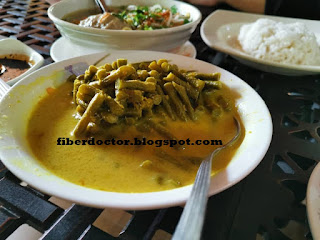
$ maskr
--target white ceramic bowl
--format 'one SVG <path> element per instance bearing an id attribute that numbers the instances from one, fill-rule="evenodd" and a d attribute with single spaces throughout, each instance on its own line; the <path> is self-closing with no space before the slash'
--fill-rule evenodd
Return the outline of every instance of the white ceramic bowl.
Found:
<path id="1" fill-rule="evenodd" d="M 91 0 L 64 0 L 51 6 L 48 10 L 48 15 L 63 36 L 69 39 L 74 43 L 94 48 L 123 50 L 125 49 L 140 50 L 138 49 L 150 50 L 167 51 L 182 45 L 187 42 L 193 32 L 201 19 L 201 13 L 197 8 L 189 4 L 180 1 L 164 0 L 138 0 L 134 1 L 135 5 L 151 6 L 159 3 L 164 7 L 170 8 L 171 6 L 175 5 L 181 14 L 189 13 L 193 22 L 179 26 L 171 28 L 148 31 L 140 30 L 129 31 L 121 30 L 113 30 L 99 29 L 80 26 L 61 20 L 66 14 L 82 9 L 95 8 L 95 1 Z M 133 2 L 129 0 L 105 0 L 106 4 L 110 6 L 120 6 L 133 4 Z"/>
<path id="2" fill-rule="evenodd" d="M 0 40 L 0 54 L 1 56 L 11 54 L 22 54 L 28 56 L 31 62 L 32 60 L 33 64 L 27 71 L 13 79 L 7 82 L 7 84 L 12 85 L 24 77 L 37 69 L 42 66 L 44 60 L 42 56 L 34 50 L 25 44 L 20 41 L 15 39 L 8 38 L 6 39 Z"/>
<path id="3" fill-rule="evenodd" d="M 166 191 L 146 193 L 121 193 L 109 192 L 88 188 L 73 184 L 54 175 L 41 165 L 34 157 L 29 147 L 26 139 L 27 123 L 32 110 L 42 96 L 46 95 L 46 88 L 51 87 L 57 87 L 65 81 L 69 73 L 65 68 L 70 65 L 79 66 L 80 62 L 88 64 L 92 64 L 102 58 L 107 53 L 98 53 L 62 61 L 45 67 L 35 72 L 22 80 L 11 89 L 2 99 L 0 103 L 0 158 L 9 170 L 19 178 L 43 192 L 81 204 L 100 208 L 109 207 L 125 209 L 153 209 L 184 204 L 190 194 L 191 186 L 188 186 Z M 272 124 L 270 114 L 264 102 L 256 92 L 246 83 L 236 76 L 225 70 L 208 63 L 187 57 L 167 53 L 148 51 L 117 51 L 111 53 L 102 63 L 111 62 L 119 58 L 127 58 L 129 62 L 147 61 L 161 58 L 165 58 L 185 69 L 191 69 L 206 73 L 221 72 L 221 80 L 236 94 L 236 104 L 245 129 L 245 138 L 228 166 L 213 177 L 209 191 L 211 196 L 237 183 L 251 172 L 260 162 L 264 156 L 270 144 L 272 133 Z M 65 161 L 69 160 L 67 155 Z"/>

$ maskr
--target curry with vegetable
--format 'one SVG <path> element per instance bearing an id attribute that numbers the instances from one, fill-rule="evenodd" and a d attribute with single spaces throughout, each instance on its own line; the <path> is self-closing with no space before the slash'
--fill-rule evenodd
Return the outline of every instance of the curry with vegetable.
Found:
<path id="1" fill-rule="evenodd" d="M 27 136 L 33 153 L 40 162 L 53 173 L 69 181 L 86 187 L 116 192 L 149 192 L 166 190 L 192 184 L 198 168 L 202 160 L 218 146 L 212 143 L 226 143 L 235 135 L 236 129 L 233 118 L 238 116 L 232 92 L 219 80 L 220 73 L 207 74 L 179 69 L 178 66 L 164 59 L 154 61 L 135 63 L 128 63 L 126 59 L 120 59 L 99 67 L 91 66 L 80 76 L 71 75 L 65 84 L 55 89 L 48 89 L 48 93 L 35 108 L 30 117 Z M 245 130 L 235 144 L 220 152 L 213 162 L 212 175 L 225 168 L 241 143 Z M 66 142 L 67 138 L 74 142 L 79 139 L 81 144 L 65 145 L 57 144 L 58 139 Z M 106 144 L 87 144 L 92 139 L 99 139 Z M 177 143 L 173 145 L 163 143 L 168 141 Z M 162 144 L 145 144 L 148 143 L 159 143 L 160 139 Z"/>

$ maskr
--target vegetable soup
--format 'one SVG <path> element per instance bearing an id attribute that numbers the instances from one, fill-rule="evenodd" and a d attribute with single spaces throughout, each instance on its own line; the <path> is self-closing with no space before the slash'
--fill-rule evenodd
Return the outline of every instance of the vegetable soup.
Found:
<path id="1" fill-rule="evenodd" d="M 85 9 L 71 13 L 63 17 L 63 19 L 69 22 L 77 24 L 81 26 L 105 29 L 124 30 L 150 30 L 174 27 L 182 25 L 191 22 L 190 14 L 184 14 L 179 13 L 176 6 L 172 6 L 171 8 L 165 8 L 158 4 L 153 6 L 139 6 L 133 5 L 117 7 L 108 6 L 107 12 L 103 13 L 104 14 L 99 13 L 99 9 Z"/>

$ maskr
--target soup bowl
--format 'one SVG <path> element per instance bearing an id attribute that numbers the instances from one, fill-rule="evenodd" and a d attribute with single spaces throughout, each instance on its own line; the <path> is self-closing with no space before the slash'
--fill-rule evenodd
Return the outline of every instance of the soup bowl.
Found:
<path id="1" fill-rule="evenodd" d="M 27 140 L 28 121 L 34 108 L 42 97 L 46 96 L 48 89 L 57 87 L 64 83 L 70 74 L 70 69 L 79 72 L 83 71 L 85 67 L 98 61 L 102 63 L 114 61 L 119 58 L 127 58 L 129 62 L 135 62 L 146 61 L 161 58 L 165 58 L 182 68 L 195 70 L 205 73 L 220 72 L 222 82 L 226 85 L 235 93 L 237 109 L 245 130 L 245 136 L 243 141 L 230 162 L 226 167 L 212 177 L 209 191 L 209 195 L 216 194 L 237 183 L 251 172 L 263 158 L 270 144 L 272 133 L 272 124 L 270 114 L 264 102 L 252 88 L 238 77 L 223 69 L 202 61 L 182 56 L 160 52 L 146 51 L 115 51 L 107 53 L 100 53 L 74 58 L 49 65 L 31 74 L 16 84 L 3 97 L 0 103 L 0 159 L 10 171 L 23 181 L 45 193 L 84 205 L 102 208 L 109 207 L 123 209 L 153 209 L 179 205 L 185 203 L 191 191 L 191 185 L 170 190 L 144 193 L 127 193 L 109 192 L 80 186 L 65 180 L 55 175 L 46 168 L 37 160 L 32 152 Z M 63 160 L 68 161 L 68 156 Z"/>
<path id="2" fill-rule="evenodd" d="M 145 6 L 151 6 L 160 3 L 162 7 L 169 8 L 173 6 L 176 6 L 178 12 L 185 14 L 189 13 L 191 18 L 191 22 L 180 26 L 169 28 L 154 30 L 120 30 L 100 29 L 80 26 L 63 20 L 66 15 L 79 10 L 96 8 L 95 1 L 83 0 L 64 0 L 51 6 L 48 10 L 48 15 L 54 23 L 62 35 L 75 44 L 89 47 L 97 49 L 111 49 L 122 50 L 126 49 L 137 50 L 141 49 L 146 50 L 168 51 L 180 46 L 187 42 L 193 32 L 196 28 L 201 19 L 201 12 L 195 7 L 186 3 L 178 1 L 164 0 L 160 2 L 157 0 L 138 0 L 134 1 L 134 5 Z M 107 6 L 121 6 L 133 4 L 131 0 L 105 0 Z"/>

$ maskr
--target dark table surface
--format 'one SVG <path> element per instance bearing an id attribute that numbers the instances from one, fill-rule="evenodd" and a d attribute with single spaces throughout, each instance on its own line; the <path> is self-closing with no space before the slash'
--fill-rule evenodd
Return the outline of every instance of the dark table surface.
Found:
<path id="1" fill-rule="evenodd" d="M 231 240 L 274 239 L 278 240 L 297 239 L 312 239 L 308 225 L 305 202 L 307 185 L 311 172 L 320 159 L 320 111 L 318 107 L 320 103 L 320 76 L 288 77 L 259 71 L 241 64 L 226 54 L 208 48 L 202 40 L 198 28 L 192 36 L 191 41 L 197 48 L 197 58 L 217 65 L 235 74 L 252 86 L 265 101 L 271 113 L 274 126 L 273 138 L 269 150 L 260 164 L 250 175 L 234 186 L 210 198 L 208 202 L 207 212 L 202 239 Z M 43 239 L 156 239 L 170 239 L 182 211 L 182 207 L 177 207 L 148 211 L 124 211 L 108 209 L 104 210 L 86 207 L 69 203 L 62 203 L 25 185 L 5 168 L 0 160 L 0 239 L 5 239 L 22 226 L 30 226 Z M 46 64 L 51 64 L 50 47 L 60 34 L 47 16 L 48 3 L 43 0 L 0 0 L 0 36 L 15 38 L 25 43 L 43 55 Z M 199 7 L 205 17 L 216 9 Z M 119 231 L 109 232 L 103 225 L 111 225 Z"/>

